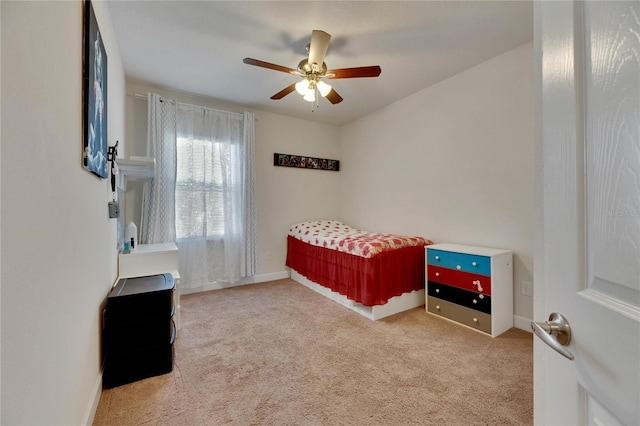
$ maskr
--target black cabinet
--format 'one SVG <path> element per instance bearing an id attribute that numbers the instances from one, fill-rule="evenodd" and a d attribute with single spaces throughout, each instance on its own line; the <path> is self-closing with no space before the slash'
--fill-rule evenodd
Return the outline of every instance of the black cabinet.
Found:
<path id="1" fill-rule="evenodd" d="M 105 387 L 110 388 L 154 376 L 171 372 L 173 368 L 173 345 L 176 335 L 176 331 L 173 316 L 175 307 L 173 293 L 175 289 L 174 279 L 170 273 L 151 276 L 121 279 L 109 294 L 104 322 L 104 343 L 106 354 L 103 381 Z"/>

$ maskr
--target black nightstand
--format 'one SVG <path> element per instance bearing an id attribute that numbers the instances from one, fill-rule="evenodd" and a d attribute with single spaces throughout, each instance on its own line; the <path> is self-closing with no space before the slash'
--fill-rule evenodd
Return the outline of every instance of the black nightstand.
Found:
<path id="1" fill-rule="evenodd" d="M 173 318 L 175 308 L 173 294 L 175 287 L 173 276 L 169 273 L 158 275 L 121 279 L 109 294 L 104 322 L 104 332 L 103 336 L 106 355 L 103 382 L 106 389 L 154 376 L 171 372 L 173 368 L 173 344 L 177 335 Z"/>

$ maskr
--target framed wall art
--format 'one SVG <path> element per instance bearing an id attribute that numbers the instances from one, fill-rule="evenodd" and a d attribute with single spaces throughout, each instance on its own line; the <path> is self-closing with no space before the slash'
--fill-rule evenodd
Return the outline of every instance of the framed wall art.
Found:
<path id="1" fill-rule="evenodd" d="M 107 57 L 102 38 L 96 19 L 91 1 L 85 1 L 84 20 L 83 61 L 83 151 L 82 160 L 84 168 L 102 178 L 108 178 L 108 166 L 107 151 L 108 147 L 107 134 Z"/>
<path id="2" fill-rule="evenodd" d="M 339 160 L 328 159 L 297 155 L 274 153 L 274 166 L 301 168 L 322 170 L 339 171 Z"/>

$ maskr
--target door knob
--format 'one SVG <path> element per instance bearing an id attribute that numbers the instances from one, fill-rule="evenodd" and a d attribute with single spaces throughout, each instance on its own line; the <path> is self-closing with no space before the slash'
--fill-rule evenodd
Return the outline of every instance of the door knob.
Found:
<path id="1" fill-rule="evenodd" d="M 563 315 L 557 313 L 553 313 L 549 316 L 549 320 L 544 322 L 531 322 L 531 326 L 534 334 L 538 337 L 545 343 L 556 351 L 570 360 L 574 360 L 575 356 L 564 347 L 571 343 L 571 329 L 569 323 Z"/>

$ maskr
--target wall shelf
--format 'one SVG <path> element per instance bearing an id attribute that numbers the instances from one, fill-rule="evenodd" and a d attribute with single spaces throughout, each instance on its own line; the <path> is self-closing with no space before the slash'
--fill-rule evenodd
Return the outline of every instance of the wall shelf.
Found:
<path id="1" fill-rule="evenodd" d="M 142 157 L 132 156 L 130 159 L 116 158 L 116 161 L 120 174 L 128 179 L 152 179 L 155 175 L 155 158 L 147 157 Z"/>

